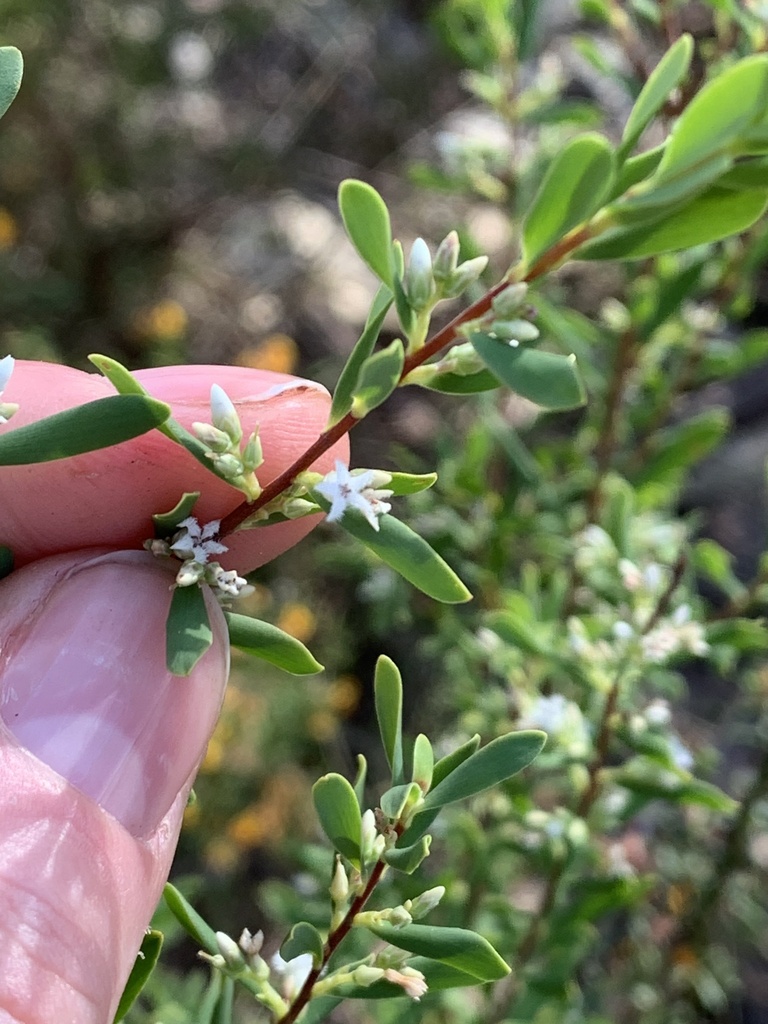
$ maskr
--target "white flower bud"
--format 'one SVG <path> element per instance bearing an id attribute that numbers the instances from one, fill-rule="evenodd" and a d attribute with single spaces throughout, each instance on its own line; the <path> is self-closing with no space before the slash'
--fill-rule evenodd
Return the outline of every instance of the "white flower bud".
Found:
<path id="1" fill-rule="evenodd" d="M 429 306 L 435 294 L 435 287 L 433 278 L 431 254 L 425 241 L 421 238 L 417 238 L 413 244 L 403 281 L 404 289 L 411 305 L 416 310 L 422 310 Z"/>
<path id="2" fill-rule="evenodd" d="M 528 321 L 520 319 L 513 320 L 497 320 L 492 323 L 491 327 L 491 331 L 497 338 L 507 341 L 514 340 L 518 342 L 523 342 L 536 340 L 539 336 L 540 332 L 536 326 Z"/>
<path id="3" fill-rule="evenodd" d="M 217 945 L 220 953 L 229 968 L 236 970 L 241 970 L 246 967 L 242 951 L 238 945 L 230 936 L 218 930 L 215 934 Z"/>
<path id="4" fill-rule="evenodd" d="M 336 904 L 340 904 L 346 901 L 349 891 L 349 881 L 345 870 L 339 857 L 337 857 L 333 878 L 329 890 L 332 901 Z"/>
<path id="5" fill-rule="evenodd" d="M 377 968 L 364 964 L 357 967 L 352 973 L 352 979 L 355 984 L 367 987 L 384 978 L 384 970 L 381 968 Z"/>
<path id="6" fill-rule="evenodd" d="M 449 233 L 440 244 L 435 255 L 433 267 L 434 280 L 439 284 L 443 284 L 453 275 L 457 268 L 460 245 L 457 232 L 454 230 Z"/>
<path id="7" fill-rule="evenodd" d="M 192 430 L 199 440 L 214 452 L 219 453 L 227 452 L 231 444 L 231 440 L 228 434 L 224 431 L 217 428 L 210 424 L 198 421 L 192 423 Z"/>
<path id="8" fill-rule="evenodd" d="M 443 288 L 444 297 L 456 297 L 472 284 L 477 281 L 486 268 L 488 261 L 488 256 L 479 256 L 461 264 Z"/>
<path id="9" fill-rule="evenodd" d="M 519 282 L 508 286 L 492 299 L 492 311 L 501 319 L 506 319 L 513 316 L 518 312 L 526 297 L 528 289 L 527 283 L 523 282 Z"/>
<path id="10" fill-rule="evenodd" d="M 224 390 L 218 384 L 213 384 L 211 388 L 211 395 L 210 399 L 212 420 L 214 426 L 228 435 L 233 443 L 237 445 L 242 437 L 242 429 L 237 412 L 231 400 Z"/>
<path id="11" fill-rule="evenodd" d="M 431 889 L 426 891 L 411 901 L 410 913 L 413 919 L 416 920 L 425 916 L 438 905 L 445 894 L 446 890 L 444 886 L 436 886 Z"/>

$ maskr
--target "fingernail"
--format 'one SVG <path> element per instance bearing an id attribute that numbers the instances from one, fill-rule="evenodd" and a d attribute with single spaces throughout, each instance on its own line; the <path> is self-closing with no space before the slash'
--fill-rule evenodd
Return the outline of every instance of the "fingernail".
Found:
<path id="1" fill-rule="evenodd" d="M 13 574 L 0 584 L 0 616 L 2 640 L 0 671 L 0 716 L 17 742 L 112 814 L 137 838 L 154 832 L 201 758 L 218 714 L 228 667 L 226 628 L 218 606 L 211 607 L 215 641 L 190 677 L 174 677 L 165 668 L 165 622 L 171 597 L 172 578 L 155 560 L 141 552 L 126 552 L 96 557 L 80 555 L 45 560 Z"/>

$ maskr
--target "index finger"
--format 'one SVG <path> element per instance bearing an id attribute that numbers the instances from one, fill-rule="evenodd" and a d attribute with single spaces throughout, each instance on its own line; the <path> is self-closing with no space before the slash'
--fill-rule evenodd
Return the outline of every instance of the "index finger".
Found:
<path id="1" fill-rule="evenodd" d="M 119 445 L 54 462 L 0 468 L 0 542 L 13 550 L 17 566 L 49 555 L 94 546 L 134 548 L 153 535 L 151 514 L 171 510 L 184 491 L 202 491 L 193 513 L 201 523 L 223 517 L 242 502 L 244 495 L 207 471 L 185 450 L 155 430 Z M 210 386 L 215 382 L 225 389 L 238 410 L 246 437 L 258 427 L 264 451 L 264 463 L 257 473 L 262 486 L 289 466 L 323 431 L 331 400 L 326 390 L 314 382 L 261 370 L 223 366 L 184 366 L 144 370 L 136 375 L 153 396 L 170 403 L 175 418 L 189 429 L 194 420 L 210 421 Z M 6 431 L 67 408 L 115 393 L 104 377 L 53 364 L 18 361 L 2 399 L 20 404 Z M 318 520 L 313 518 L 237 533 L 221 563 L 245 573 L 277 555 L 303 537 Z M 313 468 L 327 473 L 337 458 L 347 459 L 348 446 L 345 438 L 319 459 Z"/>

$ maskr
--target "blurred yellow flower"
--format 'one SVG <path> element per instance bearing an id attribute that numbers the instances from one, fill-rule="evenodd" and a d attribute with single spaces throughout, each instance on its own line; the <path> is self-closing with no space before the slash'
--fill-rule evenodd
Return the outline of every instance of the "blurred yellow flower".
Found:
<path id="1" fill-rule="evenodd" d="M 291 373 L 295 371 L 299 357 L 299 350 L 297 344 L 290 336 L 280 333 L 276 333 L 269 336 L 258 344 L 241 350 L 235 360 L 238 365 L 284 373 Z"/>
<path id="2" fill-rule="evenodd" d="M 276 624 L 279 628 L 303 643 L 308 642 L 315 633 L 317 626 L 317 620 L 310 608 L 301 603 L 288 603 L 282 608 Z"/>
<path id="3" fill-rule="evenodd" d="M 345 717 L 352 713 L 358 706 L 361 695 L 361 686 L 359 680 L 351 675 L 342 675 L 333 680 L 328 690 L 328 705 L 338 715 Z"/>
<path id="4" fill-rule="evenodd" d="M 0 250 L 4 251 L 13 247 L 17 243 L 19 233 L 17 222 L 7 209 L 0 207 Z"/>
<path id="5" fill-rule="evenodd" d="M 177 338 L 186 331 L 188 324 L 188 316 L 183 306 L 174 300 L 164 300 L 154 306 L 139 317 L 138 322 L 138 327 L 141 333 L 152 338 L 160 340 L 171 340 Z"/>
<path id="6" fill-rule="evenodd" d="M 204 859 L 208 868 L 216 872 L 222 873 L 230 870 L 235 867 L 239 859 L 239 850 L 227 839 L 218 837 L 207 844 L 204 851 Z"/>
<path id="7" fill-rule="evenodd" d="M 318 743 L 330 742 L 336 734 L 338 730 L 338 719 L 329 711 L 315 711 L 309 717 L 307 723 L 307 734 Z"/>
<path id="8" fill-rule="evenodd" d="M 213 773 L 219 770 L 224 759 L 225 747 L 215 732 L 208 745 L 205 756 L 201 765 L 200 771 L 206 773 Z"/>

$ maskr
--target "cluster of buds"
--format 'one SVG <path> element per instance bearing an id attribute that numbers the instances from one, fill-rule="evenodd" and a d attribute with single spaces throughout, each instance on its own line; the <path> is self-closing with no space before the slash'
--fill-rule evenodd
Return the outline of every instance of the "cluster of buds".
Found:
<path id="1" fill-rule="evenodd" d="M 194 422 L 191 429 L 207 450 L 206 454 L 220 476 L 242 491 L 250 501 L 255 500 L 262 491 L 254 471 L 263 463 L 262 447 L 257 431 L 251 434 L 241 451 L 242 427 L 237 412 L 230 398 L 218 384 L 211 387 L 211 413 L 212 423 Z"/>
<path id="2" fill-rule="evenodd" d="M 212 555 L 224 554 L 229 548 L 216 539 L 220 524 L 220 520 L 213 520 L 201 527 L 196 518 L 188 517 L 181 522 L 178 529 L 169 541 L 158 539 L 145 541 L 144 547 L 158 557 L 176 557 L 183 561 L 177 573 L 175 582 L 178 587 L 186 587 L 205 583 L 211 586 L 220 602 L 227 602 L 233 598 L 245 596 L 253 592 L 254 588 L 234 570 L 224 570 L 218 562 L 210 560 Z"/>
<path id="3" fill-rule="evenodd" d="M 459 264 L 458 260 L 460 247 L 459 239 L 456 231 L 451 231 L 439 245 L 433 261 L 429 248 L 423 238 L 417 238 L 413 244 L 403 279 L 403 288 L 411 307 L 417 312 L 429 311 L 439 300 L 457 297 L 480 278 L 488 263 L 488 258 L 484 256 L 476 257 Z"/>
<path id="4" fill-rule="evenodd" d="M 12 356 L 8 355 L 0 360 L 0 396 L 2 395 L 9 381 L 14 368 L 15 361 Z M 5 424 L 17 412 L 19 407 L 17 403 L 0 402 L 0 424 Z"/>
<path id="5" fill-rule="evenodd" d="M 224 932 L 215 932 L 217 951 L 214 955 L 202 950 L 198 954 L 199 958 L 206 961 L 210 966 L 231 978 L 248 978 L 248 987 L 257 992 L 259 1000 L 270 1009 L 278 1020 L 288 1012 L 288 1001 L 295 995 L 296 985 L 292 976 L 288 985 L 285 978 L 291 973 L 285 969 L 296 961 L 277 963 L 273 965 L 287 991 L 284 999 L 271 983 L 272 970 L 261 956 L 264 939 L 263 932 L 259 931 L 253 934 L 246 928 L 242 933 L 238 942 Z M 308 967 L 302 962 L 298 988 L 302 984 L 312 966 L 312 958 L 307 953 Z M 295 959 L 304 961 L 304 956 Z M 276 955 L 277 960 L 283 959 Z"/>
<path id="6" fill-rule="evenodd" d="M 493 298 L 490 311 L 483 323 L 488 332 L 499 340 L 514 348 L 523 343 L 538 340 L 540 332 L 538 328 L 526 318 L 534 312 L 526 305 L 527 290 L 528 286 L 525 282 L 518 282 L 507 286 Z"/>

